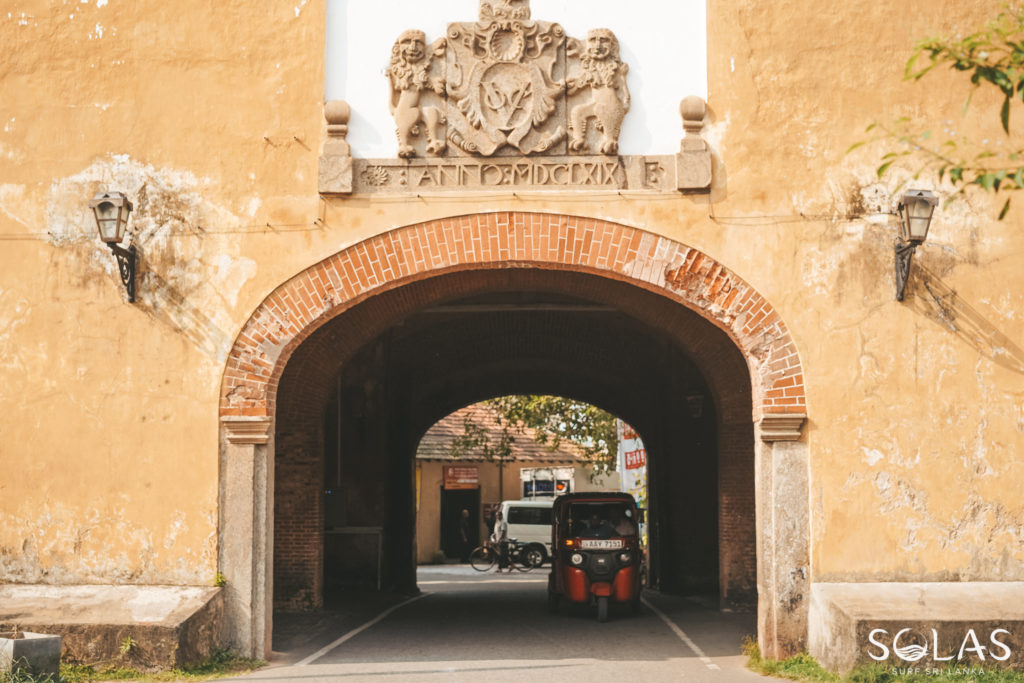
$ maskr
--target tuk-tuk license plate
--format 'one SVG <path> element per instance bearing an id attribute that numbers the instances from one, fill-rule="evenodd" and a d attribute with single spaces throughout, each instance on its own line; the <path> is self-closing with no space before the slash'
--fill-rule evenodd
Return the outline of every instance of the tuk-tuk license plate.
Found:
<path id="1" fill-rule="evenodd" d="M 584 549 L 618 549 L 622 548 L 623 543 L 621 539 L 606 540 L 604 539 L 583 539 L 580 546 Z"/>

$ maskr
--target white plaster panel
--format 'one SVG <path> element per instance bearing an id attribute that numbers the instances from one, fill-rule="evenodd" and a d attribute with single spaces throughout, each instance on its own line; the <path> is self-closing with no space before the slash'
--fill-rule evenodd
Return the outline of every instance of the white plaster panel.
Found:
<path id="1" fill-rule="evenodd" d="M 620 153 L 627 155 L 676 153 L 683 133 L 678 108 L 681 98 L 690 95 L 707 96 L 707 46 L 705 0 L 674 0 L 670 2 L 630 2 L 622 0 L 532 0 L 532 19 L 559 22 L 570 36 L 583 39 L 592 28 L 608 28 L 615 32 L 620 41 L 622 58 L 630 67 L 628 82 L 632 97 L 632 110 L 627 114 L 620 139 Z M 365 0 L 326 0 L 325 99 L 345 99 L 353 107 L 348 138 L 355 156 L 366 158 L 395 158 L 397 149 L 393 123 L 388 111 L 388 84 L 385 74 L 392 44 L 403 30 L 415 28 L 425 31 L 429 42 L 445 35 L 447 23 L 477 20 L 479 0 L 388 0 L 384 3 Z"/>

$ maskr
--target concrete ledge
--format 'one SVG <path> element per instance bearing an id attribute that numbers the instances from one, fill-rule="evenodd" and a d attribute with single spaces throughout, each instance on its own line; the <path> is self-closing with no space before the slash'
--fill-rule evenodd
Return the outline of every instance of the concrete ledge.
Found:
<path id="1" fill-rule="evenodd" d="M 816 583 L 811 586 L 808 641 L 810 653 L 832 671 L 845 672 L 860 664 L 880 663 L 898 669 L 1024 669 L 1024 582 L 951 582 L 947 583 Z"/>
<path id="2" fill-rule="evenodd" d="M 220 588 L 159 586 L 65 586 L 8 584 L 0 586 L 0 630 L 11 630 L 16 624 L 19 629 L 64 636 L 62 662 L 92 664 L 113 662 L 142 669 L 165 669 L 190 664 L 205 658 L 222 645 L 222 593 Z M 127 636 L 137 643 L 128 654 L 121 654 L 120 647 Z"/>

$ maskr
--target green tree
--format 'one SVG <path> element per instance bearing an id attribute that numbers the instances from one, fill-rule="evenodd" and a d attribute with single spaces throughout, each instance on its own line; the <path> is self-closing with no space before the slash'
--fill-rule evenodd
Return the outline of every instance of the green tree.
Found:
<path id="1" fill-rule="evenodd" d="M 948 67 L 969 77 L 972 87 L 964 105 L 965 113 L 976 89 L 996 87 L 1003 97 L 999 118 L 1007 139 L 994 144 L 987 141 L 980 143 L 950 136 L 942 139 L 931 131 L 917 129 L 905 118 L 888 126 L 873 124 L 867 129 L 877 134 L 872 140 L 886 140 L 891 146 L 877 170 L 880 179 L 896 162 L 903 160 L 913 166 L 915 179 L 927 173 L 952 184 L 958 194 L 972 186 L 994 194 L 1024 190 L 1024 151 L 1011 135 L 1011 111 L 1013 102 L 1018 99 L 1024 100 L 1024 10 L 1008 6 L 982 29 L 962 38 L 932 37 L 919 43 L 905 67 L 905 80 L 919 81 L 940 67 Z M 1011 205 L 1007 196 L 999 215 L 1000 220 L 1005 217 Z"/>
<path id="2" fill-rule="evenodd" d="M 467 417 L 464 421 L 464 432 L 453 440 L 450 450 L 456 457 L 469 454 L 481 455 L 490 460 L 506 460 L 510 455 L 516 434 L 524 435 L 527 429 L 534 430 L 533 439 L 555 451 L 564 440 L 573 443 L 596 471 L 606 471 L 614 467 L 617 450 L 616 417 L 588 403 L 562 397 L 530 395 L 510 395 L 484 401 L 486 405 L 495 411 L 502 432 L 494 439 L 487 429 Z"/>

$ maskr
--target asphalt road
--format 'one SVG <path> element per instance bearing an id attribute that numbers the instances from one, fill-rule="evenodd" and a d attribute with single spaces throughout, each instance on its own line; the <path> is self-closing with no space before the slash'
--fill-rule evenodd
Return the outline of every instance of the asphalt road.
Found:
<path id="1" fill-rule="evenodd" d="M 546 569 L 524 574 L 477 573 L 467 566 L 423 567 L 419 571 L 420 596 L 370 600 L 318 615 L 279 617 L 275 627 L 275 653 L 270 667 L 235 680 L 292 681 L 298 683 L 339 680 L 420 681 L 551 681 L 668 681 L 719 682 L 767 680 L 745 669 L 739 646 L 744 636 L 755 632 L 753 614 L 725 614 L 683 598 L 647 593 L 641 611 L 634 616 L 627 609 L 613 610 L 607 623 L 597 623 L 594 609 L 563 606 L 555 616 L 546 612 Z"/>

